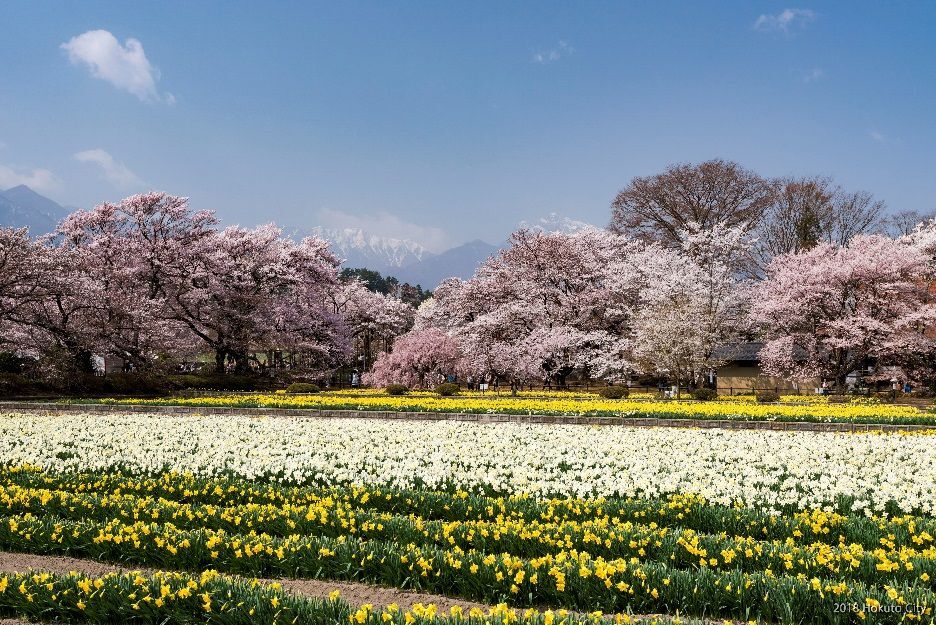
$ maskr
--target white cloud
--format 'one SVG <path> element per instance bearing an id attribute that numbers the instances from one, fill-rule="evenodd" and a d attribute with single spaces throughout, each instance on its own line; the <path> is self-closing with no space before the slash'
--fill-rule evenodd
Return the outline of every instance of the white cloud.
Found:
<path id="1" fill-rule="evenodd" d="M 890 148 L 898 148 L 904 145 L 904 139 L 900 136 L 882 132 L 872 127 L 867 133 L 867 137 L 876 144 Z"/>
<path id="2" fill-rule="evenodd" d="M 336 229 L 353 228 L 360 229 L 367 233 L 380 235 L 387 238 L 408 239 L 416 242 L 432 252 L 441 252 L 451 247 L 452 242 L 448 234 L 440 228 L 407 222 L 392 214 L 385 211 L 381 211 L 374 214 L 351 214 L 341 211 L 322 207 L 316 214 L 317 219 L 323 227 Z"/>
<path id="3" fill-rule="evenodd" d="M 73 155 L 76 160 L 83 163 L 91 163 L 99 166 L 105 179 L 116 188 L 121 189 L 137 188 L 146 184 L 137 175 L 122 163 L 117 161 L 105 150 L 98 148 L 82 151 Z"/>
<path id="4" fill-rule="evenodd" d="M 765 32 L 778 32 L 786 35 L 790 34 L 793 29 L 797 28 L 801 29 L 816 19 L 817 15 L 815 12 L 809 9 L 788 8 L 775 15 L 769 14 L 762 14 L 758 17 L 753 26 L 754 29 Z"/>
<path id="5" fill-rule="evenodd" d="M 803 79 L 805 83 L 810 83 L 820 81 L 824 76 L 824 71 L 820 68 L 814 68 L 806 73 Z"/>
<path id="6" fill-rule="evenodd" d="M 38 168 L 27 171 L 18 171 L 7 165 L 0 164 L 0 190 L 4 190 L 21 185 L 25 185 L 38 192 L 43 193 L 57 190 L 61 186 L 61 182 L 50 170 Z"/>
<path id="7" fill-rule="evenodd" d="M 128 38 L 122 46 L 113 34 L 106 30 L 92 30 L 75 37 L 60 46 L 68 53 L 69 60 L 73 65 L 86 67 L 93 77 L 107 81 L 117 88 L 135 95 L 142 101 L 162 101 L 172 104 L 176 99 L 169 93 L 162 95 L 157 91 L 156 84 L 160 77 L 159 70 L 150 63 L 146 56 L 141 42 L 134 38 Z"/>
<path id="8" fill-rule="evenodd" d="M 533 52 L 532 61 L 536 63 L 543 64 L 549 63 L 557 61 L 561 58 L 569 56 L 573 54 L 575 50 L 568 43 L 560 40 L 556 48 L 548 50 Z"/>

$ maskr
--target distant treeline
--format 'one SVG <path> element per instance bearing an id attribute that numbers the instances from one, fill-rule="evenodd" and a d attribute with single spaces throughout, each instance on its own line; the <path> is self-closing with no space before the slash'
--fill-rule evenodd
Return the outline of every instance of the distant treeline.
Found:
<path id="1" fill-rule="evenodd" d="M 417 307 L 432 296 L 432 292 L 424 289 L 418 284 L 414 286 L 406 282 L 402 283 L 396 278 L 392 276 L 383 276 L 377 271 L 365 268 L 346 268 L 341 271 L 340 277 L 344 282 L 355 278 L 359 280 L 371 291 L 397 298 L 413 307 Z"/>

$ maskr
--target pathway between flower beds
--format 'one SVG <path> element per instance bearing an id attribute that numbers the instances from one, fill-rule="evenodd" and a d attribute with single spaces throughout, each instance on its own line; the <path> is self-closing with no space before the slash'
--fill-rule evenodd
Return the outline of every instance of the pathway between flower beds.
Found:
<path id="1" fill-rule="evenodd" d="M 441 612 L 448 613 L 452 606 L 460 606 L 466 610 L 477 607 L 487 610 L 490 606 L 443 596 L 402 590 L 359 583 L 300 579 L 279 579 L 275 580 L 260 580 L 266 583 L 277 581 L 287 591 L 305 596 L 325 599 L 335 590 L 339 590 L 341 598 L 353 606 L 368 604 L 382 607 L 395 603 L 403 609 L 409 609 L 414 603 L 435 604 Z M 126 573 L 130 571 L 149 572 L 153 570 L 140 567 L 126 567 L 85 559 L 0 551 L 0 573 L 21 573 L 33 571 L 42 571 L 65 575 L 73 571 L 95 577 L 100 577 L 109 573 Z M 7 621 L 0 620 L 0 625 L 5 625 Z"/>
<path id="2" fill-rule="evenodd" d="M 671 427 L 712 429 L 836 432 L 866 432 L 933 431 L 934 426 L 916 424 L 826 423 L 795 421 L 721 420 L 611 417 L 457 413 L 441 412 L 410 412 L 354 410 L 210 407 L 131 405 L 41 403 L 31 402 L 0 402 L 0 412 L 91 413 L 131 413 L 185 415 L 229 415 L 316 418 L 348 418 L 421 421 L 453 421 L 483 423 L 506 423 L 647 427 Z"/>
<path id="3" fill-rule="evenodd" d="M 403 590 L 361 583 L 286 578 L 273 580 L 263 579 L 264 583 L 278 582 L 285 591 L 308 597 L 326 599 L 333 591 L 338 590 L 342 599 L 352 606 L 368 604 L 379 607 L 395 604 L 405 611 L 417 603 L 424 605 L 435 604 L 440 614 L 448 614 L 452 606 L 458 606 L 466 611 L 476 607 L 488 611 L 492 606 L 444 596 Z M 133 571 L 149 574 L 153 569 L 138 567 L 126 567 L 87 559 L 0 551 L 0 574 L 35 572 L 41 571 L 64 575 L 74 572 L 93 577 L 101 577 L 109 573 L 127 573 Z M 30 621 L 12 618 L 0 618 L 0 625 L 33 625 Z M 673 621 L 669 615 L 639 615 L 643 619 L 658 619 L 662 624 Z M 716 621 L 691 619 L 691 622 L 706 625 L 714 625 Z"/>

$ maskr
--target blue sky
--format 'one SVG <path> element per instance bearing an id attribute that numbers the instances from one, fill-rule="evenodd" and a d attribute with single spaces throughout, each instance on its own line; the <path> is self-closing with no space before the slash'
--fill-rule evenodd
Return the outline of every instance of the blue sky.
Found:
<path id="1" fill-rule="evenodd" d="M 499 243 L 518 222 L 553 213 L 605 225 L 611 199 L 633 176 L 654 173 L 673 162 L 694 162 L 715 157 L 736 160 L 766 176 L 828 174 L 848 189 L 868 189 L 894 209 L 936 210 L 936 42 L 936 3 L 612 2 L 346 2 L 342 3 L 98 2 L 71 3 L 6 0 L 0 7 L 0 187 L 25 182 L 64 204 L 84 207 L 151 188 L 191 197 L 194 207 L 215 209 L 225 222 L 249 225 L 271 221 L 291 226 L 362 225 L 392 236 L 408 235 L 436 249 L 476 238 Z"/>

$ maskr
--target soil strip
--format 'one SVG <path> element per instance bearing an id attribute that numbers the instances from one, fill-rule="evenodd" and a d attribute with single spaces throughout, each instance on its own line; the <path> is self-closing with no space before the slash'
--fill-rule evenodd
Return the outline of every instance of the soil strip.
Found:
<path id="1" fill-rule="evenodd" d="M 367 604 L 383 607 L 394 603 L 406 610 L 416 603 L 436 605 L 440 613 L 448 613 L 451 607 L 459 606 L 466 610 L 475 607 L 487 610 L 490 606 L 443 596 L 361 583 L 302 579 L 262 579 L 264 583 L 278 582 L 287 591 L 304 596 L 324 599 L 337 589 L 341 598 L 353 606 Z M 85 559 L 24 553 L 0 552 L 0 572 L 19 573 L 41 571 L 65 575 L 73 571 L 92 577 L 101 577 L 109 573 L 126 573 L 131 571 L 152 572 L 152 568 L 128 567 Z M 8 625 L 5 621 L 0 620 L 0 625 Z"/>

